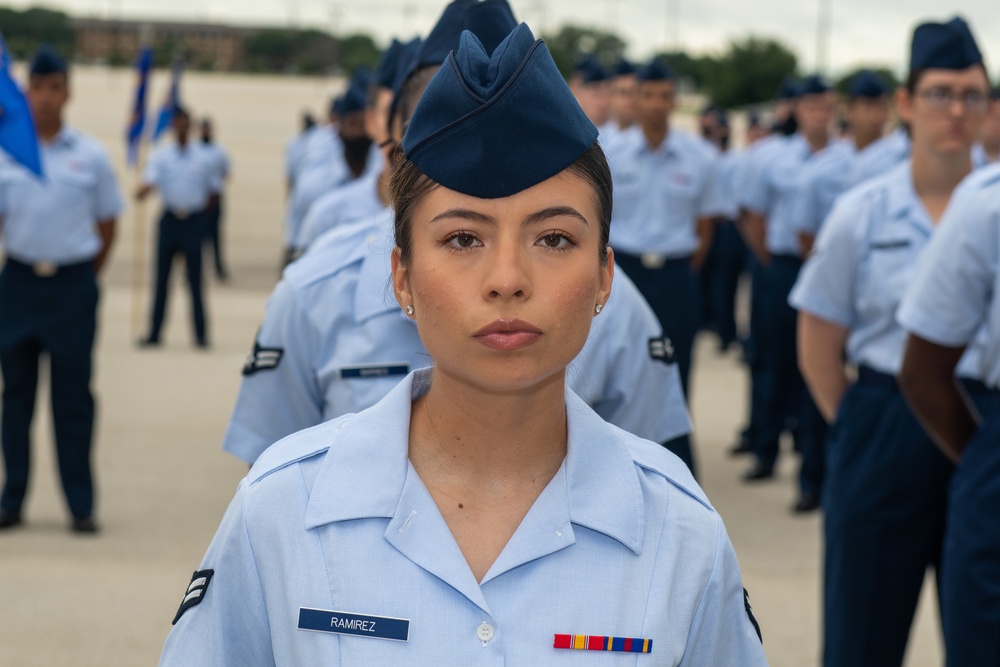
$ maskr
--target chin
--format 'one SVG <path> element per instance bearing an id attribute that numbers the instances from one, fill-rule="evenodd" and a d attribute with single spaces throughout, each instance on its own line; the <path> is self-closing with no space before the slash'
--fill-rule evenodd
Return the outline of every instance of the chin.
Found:
<path id="1" fill-rule="evenodd" d="M 477 360 L 464 363 L 449 364 L 435 363 L 436 371 L 485 393 L 511 394 L 522 393 L 529 393 L 538 388 L 565 377 L 566 364 L 558 363 L 541 364 L 539 360 L 522 356 L 503 359 L 496 359 L 481 363 Z"/>

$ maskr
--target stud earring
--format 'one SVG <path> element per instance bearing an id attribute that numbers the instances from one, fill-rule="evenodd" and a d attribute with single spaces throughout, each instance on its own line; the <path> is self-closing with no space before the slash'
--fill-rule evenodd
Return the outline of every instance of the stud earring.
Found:
<path id="1" fill-rule="evenodd" d="M 408 315 L 412 316 L 414 313 L 414 309 L 412 305 L 408 305 L 405 310 L 407 314 Z"/>
<path id="2" fill-rule="evenodd" d="M 601 313 L 603 309 L 603 305 L 599 304 L 598 303 L 595 307 L 595 311 L 596 315 Z"/>

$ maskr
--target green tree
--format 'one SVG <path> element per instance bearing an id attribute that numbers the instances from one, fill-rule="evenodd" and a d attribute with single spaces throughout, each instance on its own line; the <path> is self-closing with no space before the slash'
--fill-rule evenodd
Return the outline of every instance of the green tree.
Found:
<path id="1" fill-rule="evenodd" d="M 626 44 L 620 37 L 612 33 L 597 29 L 568 25 L 562 27 L 556 35 L 543 36 L 555 62 L 564 77 L 568 78 L 578 56 L 583 53 L 592 54 L 606 66 L 611 67 L 622 57 Z"/>
<path id="2" fill-rule="evenodd" d="M 74 45 L 74 31 L 68 15 L 62 12 L 39 8 L 31 8 L 24 11 L 19 11 L 7 8 L 0 8 L 0 27 L 11 53 L 18 58 L 28 58 L 43 44 L 49 44 L 66 58 L 72 58 Z"/>
<path id="3" fill-rule="evenodd" d="M 888 86 L 892 90 L 898 87 L 901 83 L 894 72 L 891 69 L 883 67 L 859 67 L 849 72 L 838 79 L 834 85 L 837 91 L 846 97 L 851 80 L 860 72 L 866 69 L 872 71 L 880 77 Z"/>
<path id="4" fill-rule="evenodd" d="M 751 36 L 741 41 L 731 42 L 723 55 L 706 67 L 704 88 L 713 102 L 725 108 L 735 108 L 758 103 L 773 99 L 783 79 L 796 73 L 797 58 L 788 48 L 776 40 Z"/>
<path id="5" fill-rule="evenodd" d="M 348 73 L 353 73 L 358 67 L 363 66 L 373 69 L 377 64 L 380 55 L 380 51 L 371 36 L 364 34 L 352 34 L 339 39 L 339 67 Z"/>
<path id="6" fill-rule="evenodd" d="M 715 71 L 716 61 L 712 56 L 694 56 L 682 51 L 658 53 L 655 58 L 666 62 L 675 72 L 680 79 L 685 79 L 691 82 L 695 88 L 702 88 Z"/>

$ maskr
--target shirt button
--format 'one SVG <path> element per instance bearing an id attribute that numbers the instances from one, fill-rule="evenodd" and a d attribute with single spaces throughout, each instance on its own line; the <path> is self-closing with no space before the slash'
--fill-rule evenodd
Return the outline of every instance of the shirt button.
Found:
<path id="1" fill-rule="evenodd" d="M 477 637 L 484 642 L 490 641 L 494 636 L 495 632 L 493 627 L 489 623 L 484 622 L 478 627 L 477 632 Z"/>

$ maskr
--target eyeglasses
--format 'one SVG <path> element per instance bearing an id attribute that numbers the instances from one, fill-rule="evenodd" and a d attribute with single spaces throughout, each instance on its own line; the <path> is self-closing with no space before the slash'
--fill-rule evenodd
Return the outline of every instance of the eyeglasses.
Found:
<path id="1" fill-rule="evenodd" d="M 986 92 L 977 90 L 970 90 L 958 91 L 941 87 L 933 87 L 917 93 L 917 96 L 924 100 L 931 111 L 945 111 L 951 108 L 955 100 L 960 101 L 964 109 L 973 112 L 985 112 L 990 104 L 990 94 Z"/>

